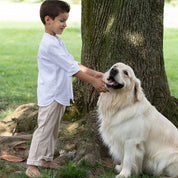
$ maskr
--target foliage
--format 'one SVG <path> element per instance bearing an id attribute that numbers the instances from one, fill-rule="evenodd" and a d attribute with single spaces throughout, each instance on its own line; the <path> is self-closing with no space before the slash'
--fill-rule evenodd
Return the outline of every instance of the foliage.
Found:
<path id="1" fill-rule="evenodd" d="M 60 176 L 63 178 L 80 178 L 87 177 L 87 173 L 85 169 L 77 167 L 75 163 L 71 161 L 70 161 L 66 164 L 65 168 L 62 168 L 58 171 L 60 172 Z"/>
<path id="2" fill-rule="evenodd" d="M 114 167 L 109 167 L 105 166 L 98 162 L 92 163 L 89 162 L 84 160 L 78 165 L 73 161 L 72 160 L 68 160 L 64 167 L 56 170 L 48 169 L 44 169 L 40 168 L 41 176 L 42 174 L 41 178 L 50 178 L 48 177 L 55 178 L 87 178 L 91 177 L 102 178 L 114 178 L 117 173 L 114 169 Z M 5 178 L 10 178 L 8 177 L 15 178 L 26 178 L 25 171 L 26 170 L 24 166 L 21 165 L 21 163 L 18 163 L 14 164 L 8 163 L 3 160 L 0 159 L 0 177 Z M 155 176 L 141 175 L 143 176 L 132 176 L 129 178 L 159 178 Z"/>
<path id="3" fill-rule="evenodd" d="M 178 29 L 164 29 L 164 44 L 163 42 L 164 50 L 164 57 L 166 73 L 168 78 L 169 88 L 170 86 L 171 93 L 174 97 L 178 98 L 178 84 L 177 86 L 178 81 L 178 77 L 177 73 L 178 69 L 178 54 L 176 48 L 177 48 L 178 40 Z"/>
<path id="4" fill-rule="evenodd" d="M 9 115 L 13 113 L 14 111 L 14 109 L 10 108 L 5 109 L 7 110 L 2 110 L 0 113 L 0 119 L 3 118 L 4 118 Z"/>
<path id="5" fill-rule="evenodd" d="M 26 3 L 40 3 L 44 1 L 45 0 L 6 0 L 9 1 L 19 3 L 25 2 Z M 80 4 L 81 2 L 81 0 L 64 0 L 71 4 Z M 2 0 L 0 0 L 0 1 L 1 1 Z"/>
<path id="6" fill-rule="evenodd" d="M 172 5 L 173 6 L 177 6 L 178 4 L 178 0 L 165 0 L 166 4 Z"/>
<path id="7" fill-rule="evenodd" d="M 11 164 L 9 165 L 4 163 L 6 162 L 0 159 L 0 177 L 4 178 L 10 176 L 8 175 L 16 171 L 17 169 L 17 165 L 13 164 Z"/>

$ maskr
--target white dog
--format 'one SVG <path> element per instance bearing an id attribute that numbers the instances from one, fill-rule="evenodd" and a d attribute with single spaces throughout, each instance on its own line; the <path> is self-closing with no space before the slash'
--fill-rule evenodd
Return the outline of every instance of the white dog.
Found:
<path id="1" fill-rule="evenodd" d="M 124 177 L 128 177 L 132 175 L 138 175 L 144 173 L 152 175 L 178 178 L 178 129 L 167 119 L 152 106 L 145 96 L 140 85 L 140 81 L 136 77 L 132 69 L 128 66 L 122 63 L 114 64 L 109 71 L 104 74 L 104 81 L 106 82 L 106 86 L 110 91 L 106 93 L 101 93 L 98 102 L 98 110 L 100 126 L 99 130 L 104 143 L 109 147 L 110 153 L 115 161 L 119 162 L 115 169 L 120 173 L 115 178 Z"/>

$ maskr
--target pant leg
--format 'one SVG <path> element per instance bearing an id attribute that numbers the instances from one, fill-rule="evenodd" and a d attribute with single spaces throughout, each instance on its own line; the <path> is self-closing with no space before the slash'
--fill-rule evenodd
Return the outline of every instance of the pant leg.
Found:
<path id="1" fill-rule="evenodd" d="M 39 108 L 38 119 L 38 127 L 35 131 L 33 135 L 32 141 L 29 153 L 29 158 L 28 156 L 27 164 L 32 165 L 41 166 L 41 160 L 44 159 L 47 161 L 52 161 L 53 159 L 54 150 L 55 144 L 57 137 L 60 124 L 61 116 L 62 118 L 65 108 L 65 106 L 61 105 L 55 101 L 54 102 L 49 105 L 50 106 L 41 107 Z M 54 130 L 58 130 L 56 131 L 55 132 L 55 138 L 54 135 Z"/>
<path id="2" fill-rule="evenodd" d="M 56 142 L 57 140 L 60 127 L 60 122 L 63 115 L 65 111 L 65 106 L 61 105 L 58 102 L 58 108 L 59 108 L 56 112 L 56 114 L 58 118 L 53 128 L 54 129 L 51 129 L 50 137 L 48 149 L 47 148 L 45 156 L 43 156 L 43 159 L 47 160 L 45 161 L 49 161 L 53 160 L 54 153 L 55 149 Z"/>

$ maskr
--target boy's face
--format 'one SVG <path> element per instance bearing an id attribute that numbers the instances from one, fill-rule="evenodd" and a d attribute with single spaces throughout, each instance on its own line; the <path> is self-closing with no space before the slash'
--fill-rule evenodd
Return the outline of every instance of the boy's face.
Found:
<path id="1" fill-rule="evenodd" d="M 45 28 L 45 32 L 50 34 L 54 36 L 57 34 L 62 34 L 63 31 L 67 25 L 66 22 L 68 18 L 69 14 L 70 13 L 64 12 L 66 13 L 61 13 L 56 17 L 55 17 L 54 21 L 51 17 L 47 16 L 45 18 L 45 23 L 46 21 Z"/>

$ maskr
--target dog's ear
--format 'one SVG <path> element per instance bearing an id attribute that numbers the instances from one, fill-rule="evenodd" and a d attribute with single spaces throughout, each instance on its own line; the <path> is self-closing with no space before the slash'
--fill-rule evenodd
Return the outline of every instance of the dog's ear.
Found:
<path id="1" fill-rule="evenodd" d="M 135 82 L 135 86 L 134 90 L 135 94 L 135 100 L 137 101 L 141 101 L 143 97 L 143 95 L 144 95 L 141 87 L 141 83 L 139 79 L 136 79 Z"/>

